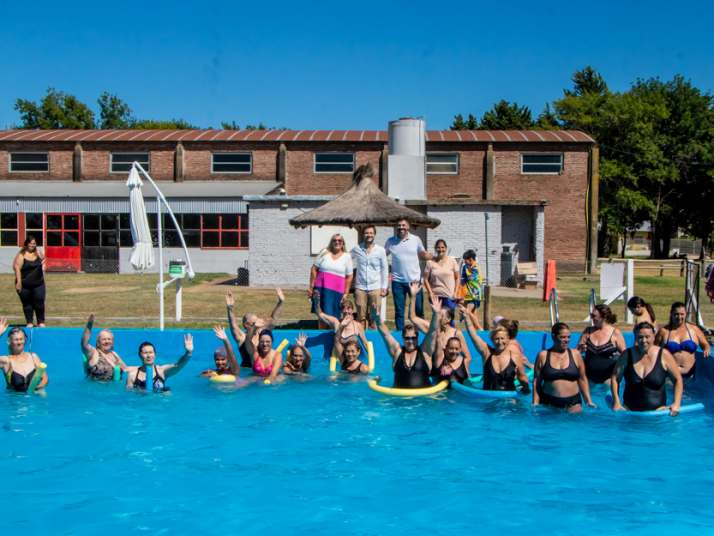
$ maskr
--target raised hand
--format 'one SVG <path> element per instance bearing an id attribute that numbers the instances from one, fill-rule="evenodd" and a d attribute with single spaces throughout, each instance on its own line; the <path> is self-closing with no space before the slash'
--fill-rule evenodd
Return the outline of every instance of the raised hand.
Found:
<path id="1" fill-rule="evenodd" d="M 95 319 L 95 313 L 90 313 L 87 319 L 87 324 L 90 325 L 94 323 Z"/>
<path id="2" fill-rule="evenodd" d="M 213 331 L 215 335 L 218 339 L 222 341 L 226 341 L 227 340 L 227 336 L 223 327 L 219 325 L 215 325 L 217 326 L 214 326 Z"/>
<path id="3" fill-rule="evenodd" d="M 284 294 L 281 288 L 277 288 L 275 289 L 278 299 L 278 301 L 282 303 L 282 302 L 286 301 L 285 300 Z"/>
<path id="4" fill-rule="evenodd" d="M 296 339 L 296 345 L 304 347 L 308 338 L 306 334 L 302 332 L 301 331 Z"/>
<path id="5" fill-rule="evenodd" d="M 6 331 L 8 326 L 8 322 L 6 317 L 0 317 L 0 335 L 1 335 Z"/>
<path id="6" fill-rule="evenodd" d="M 430 302 L 431 308 L 434 313 L 438 313 L 442 310 L 442 306 L 440 301 L 438 297 L 434 295 L 430 295 Z"/>
<path id="7" fill-rule="evenodd" d="M 377 308 L 376 304 L 372 304 L 371 308 L 370 309 L 370 316 L 371 320 L 377 324 L 381 324 L 382 322 L 379 311 Z"/>
<path id="8" fill-rule="evenodd" d="M 229 289 L 226 294 L 225 298 L 226 306 L 230 308 L 233 308 L 235 304 L 235 300 L 233 295 L 231 291 Z"/>
<path id="9" fill-rule="evenodd" d="M 184 335 L 184 346 L 187 353 L 192 353 L 194 349 L 193 338 L 191 334 L 188 334 Z"/>

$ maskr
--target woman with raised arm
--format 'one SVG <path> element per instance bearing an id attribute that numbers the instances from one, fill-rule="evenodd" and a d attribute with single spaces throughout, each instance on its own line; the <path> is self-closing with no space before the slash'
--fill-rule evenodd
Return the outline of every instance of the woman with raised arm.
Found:
<path id="1" fill-rule="evenodd" d="M 216 349 L 213 354 L 215 366 L 215 369 L 208 369 L 202 372 L 200 376 L 209 377 L 231 375 L 237 378 L 240 374 L 240 369 L 232 346 L 227 336 L 224 328 L 217 324 L 213 329 L 215 336 L 221 341 L 223 346 Z"/>
<path id="2" fill-rule="evenodd" d="M 308 374 L 311 361 L 311 352 L 306 348 L 307 335 L 300 333 L 299 334 L 293 345 L 289 348 L 287 358 L 283 367 L 283 373 L 287 375 L 304 375 Z"/>
<path id="3" fill-rule="evenodd" d="M 558 322 L 552 326 L 551 332 L 553 343 L 550 349 L 541 351 L 536 360 L 534 372 L 533 406 L 546 405 L 556 408 L 565 409 L 569 412 L 573 413 L 582 411 L 582 398 L 584 397 L 588 406 L 595 407 L 590 395 L 589 386 L 585 366 L 579 351 L 569 348 L 571 333 L 569 326 L 562 322 Z"/>
<path id="4" fill-rule="evenodd" d="M 471 363 L 472 357 L 462 332 L 454 326 L 455 312 L 453 308 L 442 306 L 439 315 L 439 321 L 438 330 L 436 336 L 436 350 L 441 350 L 440 356 L 444 356 L 447 344 L 450 339 L 455 338 L 459 340 L 462 354 L 465 360 L 465 366 L 468 371 Z M 429 331 L 430 322 L 416 315 L 415 304 L 417 295 L 421 290 L 421 284 L 414 282 L 409 285 L 411 300 L 408 309 L 408 318 L 411 322 L 421 333 L 425 334 Z M 438 371 L 435 367 L 432 375 L 437 376 Z"/>
<path id="5" fill-rule="evenodd" d="M 345 345 L 350 341 L 361 342 L 364 348 L 367 349 L 367 341 L 363 324 L 356 319 L 354 304 L 348 299 L 343 300 L 341 304 L 341 315 L 339 319 L 324 312 L 322 310 L 319 300 L 313 298 L 314 311 L 316 312 L 320 321 L 328 326 L 334 333 L 333 354 L 337 357 L 342 356 Z"/>
<path id="6" fill-rule="evenodd" d="M 91 313 L 88 318 L 81 340 L 81 348 L 85 361 L 85 371 L 88 378 L 98 381 L 110 381 L 114 379 L 115 375 L 115 369 L 118 368 L 122 373 L 127 370 L 127 366 L 114 350 L 114 335 L 110 330 L 106 329 L 101 330 L 97 335 L 96 342 L 96 347 L 91 346 L 90 339 L 95 319 L 95 314 Z"/>
<path id="7" fill-rule="evenodd" d="M 613 410 L 647 411 L 667 409 L 666 390 L 666 376 L 670 375 L 674 384 L 674 401 L 669 407 L 670 415 L 676 416 L 680 409 L 683 390 L 683 379 L 676 361 L 669 351 L 655 344 L 654 326 L 646 321 L 635 326 L 635 345 L 627 350 L 620 358 L 611 378 L 611 391 Z M 624 376 L 624 395 L 621 402 L 619 392 L 620 382 Z"/>
<path id="8" fill-rule="evenodd" d="M 534 364 L 529 361 L 521 344 L 517 341 L 517 337 L 519 329 L 519 324 L 518 320 L 508 319 L 501 316 L 496 316 L 493 320 L 493 327 L 500 325 L 506 328 L 510 339 L 509 348 L 515 354 L 519 355 L 524 367 L 530 369 L 534 369 Z"/>
<path id="9" fill-rule="evenodd" d="M 583 353 L 587 376 L 590 382 L 600 384 L 609 382 L 619 357 L 625 350 L 626 346 L 623 335 L 615 325 L 617 318 L 608 305 L 600 304 L 594 307 L 590 315 L 593 325 L 584 330 L 578 343 L 579 352 Z"/>
<path id="10" fill-rule="evenodd" d="M 431 386 L 430 375 L 432 368 L 432 356 L 434 352 L 436 343 L 436 334 L 441 307 L 437 300 L 431 300 L 432 316 L 429 330 L 421 345 L 418 345 L 418 334 L 414 325 L 408 324 L 403 327 L 402 332 L 403 345 L 400 345 L 390 332 L 380 316 L 376 306 L 372 308 L 371 315 L 387 347 L 392 358 L 392 366 L 394 373 L 394 388 L 421 388 Z"/>
<path id="11" fill-rule="evenodd" d="M 170 377 L 175 375 L 182 370 L 191 358 L 193 351 L 193 338 L 189 333 L 184 336 L 184 345 L 185 351 L 181 358 L 175 363 L 163 365 L 156 365 L 156 350 L 153 344 L 149 342 L 143 342 L 139 347 L 138 353 L 142 362 L 142 366 L 133 366 L 127 367 L 127 376 L 126 387 L 141 390 L 147 390 L 147 371 L 152 378 L 152 383 L 151 390 L 155 392 L 165 392 L 170 390 L 166 385 L 166 380 Z"/>
<path id="12" fill-rule="evenodd" d="M 515 379 L 520 382 L 520 391 L 526 393 L 530 392 L 529 381 L 524 369 L 521 355 L 512 344 L 508 330 L 505 326 L 498 324 L 494 326 L 490 332 L 490 338 L 493 346 L 489 346 L 478 334 L 475 325 L 474 317 L 477 316 L 477 312 L 468 310 L 465 306 L 460 305 L 458 310 L 462 313 L 470 337 L 482 359 L 483 390 L 516 391 Z"/>
<path id="13" fill-rule="evenodd" d="M 671 353 L 678 365 L 682 376 L 685 380 L 694 377 L 696 372 L 696 360 L 695 353 L 698 347 L 702 348 L 704 358 L 709 358 L 711 351 L 711 347 L 705 335 L 699 327 L 686 321 L 686 307 L 684 303 L 676 302 L 671 305 L 669 323 L 658 330 L 655 340 L 655 344 L 663 346 Z"/>
<path id="14" fill-rule="evenodd" d="M 277 302 L 268 319 L 263 320 L 253 313 L 247 313 L 242 316 L 242 326 L 245 331 L 241 330 L 239 326 L 234 312 L 235 306 L 235 299 L 230 290 L 225 296 L 228 322 L 231 334 L 238 347 L 241 358 L 240 367 L 252 368 L 253 364 L 253 354 L 249 352 L 246 346 L 246 332 L 253 327 L 255 327 L 253 345 L 254 347 L 258 345 L 258 335 L 261 329 L 267 329 L 272 330 L 276 322 L 285 300 L 283 292 L 280 288 L 276 288 Z"/>
<path id="15" fill-rule="evenodd" d="M 37 354 L 25 351 L 26 336 L 24 330 L 18 327 L 13 327 L 8 334 L 8 355 L 0 356 L 0 368 L 3 372 L 9 390 L 17 392 L 34 392 L 43 388 L 48 384 L 48 377 L 45 366 L 41 361 Z M 8 327 L 7 319 L 3 317 L 0 320 L 0 337 L 4 334 Z"/>
<path id="16" fill-rule="evenodd" d="M 271 330 L 266 329 L 262 329 L 258 337 L 258 344 L 254 347 L 253 340 L 253 332 L 256 328 L 255 325 L 247 332 L 246 343 L 247 348 L 253 356 L 253 364 L 252 368 L 254 375 L 263 378 L 266 384 L 274 383 L 281 369 L 282 361 L 282 356 L 280 352 L 273 348 L 273 334 Z"/>

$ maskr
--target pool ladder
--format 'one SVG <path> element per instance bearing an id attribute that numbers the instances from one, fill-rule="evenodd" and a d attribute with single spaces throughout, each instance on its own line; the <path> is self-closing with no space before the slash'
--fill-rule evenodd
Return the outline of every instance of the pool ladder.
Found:
<path id="1" fill-rule="evenodd" d="M 559 315 L 558 302 L 557 289 L 552 287 L 548 300 L 548 304 L 550 317 L 551 326 L 555 325 L 555 323 L 559 322 Z"/>

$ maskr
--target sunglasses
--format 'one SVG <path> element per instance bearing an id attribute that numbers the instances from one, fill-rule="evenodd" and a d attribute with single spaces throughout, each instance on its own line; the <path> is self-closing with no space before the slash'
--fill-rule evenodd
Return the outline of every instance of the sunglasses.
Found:
<path id="1" fill-rule="evenodd" d="M 406 341 L 408 340 L 410 341 L 414 341 L 418 340 L 418 337 L 416 336 L 406 336 L 402 338 Z"/>

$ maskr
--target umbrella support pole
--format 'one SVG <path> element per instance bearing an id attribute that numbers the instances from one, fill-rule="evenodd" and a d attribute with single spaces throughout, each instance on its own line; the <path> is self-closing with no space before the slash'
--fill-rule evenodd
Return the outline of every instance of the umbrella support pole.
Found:
<path id="1" fill-rule="evenodd" d="M 175 283 L 175 318 L 176 322 L 180 322 L 182 319 L 182 300 L 183 288 L 182 283 L 183 277 L 176 277 L 164 282 L 157 286 L 157 290 L 163 298 L 164 289 L 171 285 L 173 283 Z"/>

